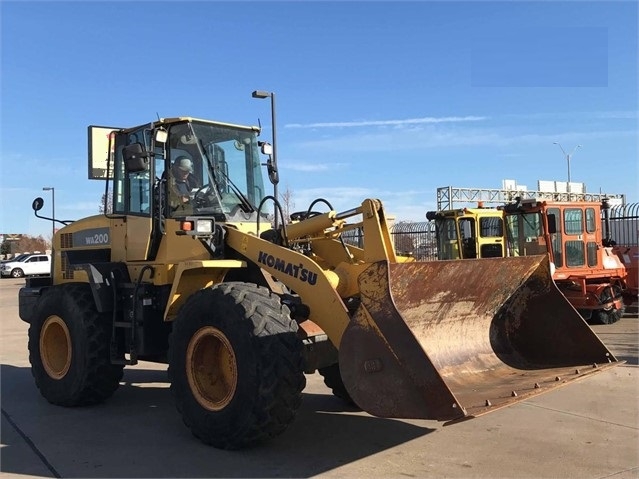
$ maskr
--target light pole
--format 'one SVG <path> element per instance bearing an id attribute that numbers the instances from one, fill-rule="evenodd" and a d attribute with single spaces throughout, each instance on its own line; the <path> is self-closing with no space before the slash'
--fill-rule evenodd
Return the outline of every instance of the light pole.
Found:
<path id="1" fill-rule="evenodd" d="M 272 163 L 277 169 L 277 149 L 276 132 L 275 93 L 261 90 L 256 90 L 252 92 L 252 97 L 260 99 L 270 98 L 270 99 L 272 130 Z M 274 196 L 277 201 L 279 201 L 278 194 L 278 176 L 277 180 L 273 182 L 274 188 Z M 276 212 L 274 212 L 274 225 L 277 230 L 278 224 L 278 216 Z"/>
<path id="2" fill-rule="evenodd" d="M 52 197 L 52 231 L 51 246 L 53 250 L 54 237 L 55 233 L 55 191 L 54 187 L 43 187 L 43 191 L 51 191 Z"/>
<path id="3" fill-rule="evenodd" d="M 553 142 L 553 144 L 558 145 L 566 158 L 567 162 L 567 174 L 568 172 L 567 180 L 568 178 L 567 189 L 569 193 L 570 191 L 571 174 L 570 171 L 570 161 L 571 157 L 577 149 L 581 147 L 581 145 L 577 145 L 570 154 L 567 154 L 559 142 Z"/>

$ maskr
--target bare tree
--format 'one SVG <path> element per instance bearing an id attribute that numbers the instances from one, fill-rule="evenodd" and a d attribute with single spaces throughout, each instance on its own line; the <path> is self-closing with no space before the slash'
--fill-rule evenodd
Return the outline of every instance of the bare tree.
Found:
<path id="1" fill-rule="evenodd" d="M 3 254 L 14 254 L 28 252 L 45 252 L 49 247 L 50 243 L 42 236 L 35 237 L 27 235 L 19 235 L 18 239 L 11 240 L 3 242 Z"/>
<path id="2" fill-rule="evenodd" d="M 105 209 L 105 195 L 104 193 L 101 197 L 101 201 L 99 205 L 99 213 L 112 213 L 112 206 L 113 194 L 112 190 L 108 190 L 107 194 L 106 195 L 106 212 Z"/>
<path id="3" fill-rule="evenodd" d="M 290 222 L 290 215 L 294 212 L 295 204 L 293 200 L 293 192 L 287 184 L 286 190 L 278 196 L 280 196 L 279 200 L 282 206 L 283 211 L 284 219 L 287 223 Z"/>

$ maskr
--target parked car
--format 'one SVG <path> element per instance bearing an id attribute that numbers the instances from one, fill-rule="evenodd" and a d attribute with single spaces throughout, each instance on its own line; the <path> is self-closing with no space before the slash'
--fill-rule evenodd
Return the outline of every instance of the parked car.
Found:
<path id="1" fill-rule="evenodd" d="M 32 254 L 20 261 L 12 261 L 2 264 L 0 271 L 0 275 L 3 277 L 7 277 L 20 278 L 25 276 L 38 275 L 47 275 L 51 274 L 51 257 L 47 254 Z"/>
<path id="2" fill-rule="evenodd" d="M 0 261 L 0 264 L 5 264 L 11 262 L 20 262 L 31 256 L 32 253 L 24 253 L 16 256 L 12 258 L 5 259 Z"/>

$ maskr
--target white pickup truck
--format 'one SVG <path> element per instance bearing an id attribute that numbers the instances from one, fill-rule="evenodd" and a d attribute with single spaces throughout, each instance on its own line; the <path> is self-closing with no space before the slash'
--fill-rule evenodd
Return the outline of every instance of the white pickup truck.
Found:
<path id="1" fill-rule="evenodd" d="M 47 254 L 32 254 L 19 261 L 4 262 L 1 267 L 0 274 L 3 277 L 7 277 L 20 278 L 24 276 L 39 275 L 47 275 L 51 274 L 51 257 Z"/>

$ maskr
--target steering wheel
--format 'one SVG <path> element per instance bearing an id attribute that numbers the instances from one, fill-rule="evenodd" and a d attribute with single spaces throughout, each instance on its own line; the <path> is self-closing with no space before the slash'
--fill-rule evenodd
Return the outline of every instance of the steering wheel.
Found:
<path id="1" fill-rule="evenodd" d="M 205 206 L 208 201 L 207 196 L 210 191 L 210 185 L 211 184 L 207 183 L 198 188 L 193 197 L 193 202 L 196 207 L 200 207 Z"/>

